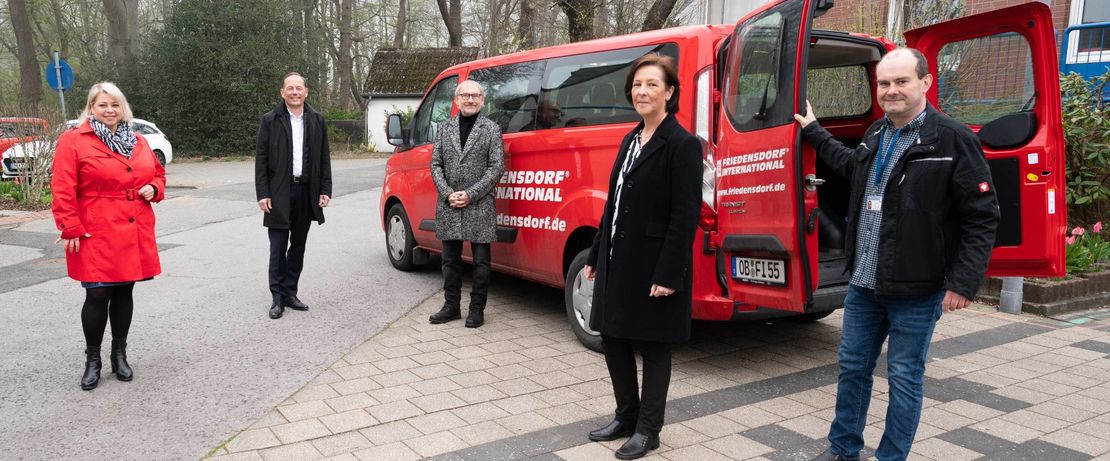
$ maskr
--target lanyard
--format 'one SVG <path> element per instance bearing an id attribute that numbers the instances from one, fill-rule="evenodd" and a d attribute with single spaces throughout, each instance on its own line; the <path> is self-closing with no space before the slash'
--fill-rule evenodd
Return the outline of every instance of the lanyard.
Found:
<path id="1" fill-rule="evenodd" d="M 875 158 L 875 177 L 874 182 L 876 186 L 879 186 L 883 173 L 887 166 L 893 154 L 901 133 L 901 129 L 895 129 L 894 133 L 885 154 L 881 154 Z"/>

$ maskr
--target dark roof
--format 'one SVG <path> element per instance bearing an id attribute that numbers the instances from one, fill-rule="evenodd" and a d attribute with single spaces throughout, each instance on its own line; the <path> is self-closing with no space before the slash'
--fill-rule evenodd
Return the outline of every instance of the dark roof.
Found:
<path id="1" fill-rule="evenodd" d="M 408 48 L 404 49 L 380 48 L 375 52 L 362 92 L 362 96 L 411 95 L 422 95 L 438 74 L 445 69 L 454 65 L 477 59 L 479 50 L 475 47 L 462 47 L 460 48 Z"/>

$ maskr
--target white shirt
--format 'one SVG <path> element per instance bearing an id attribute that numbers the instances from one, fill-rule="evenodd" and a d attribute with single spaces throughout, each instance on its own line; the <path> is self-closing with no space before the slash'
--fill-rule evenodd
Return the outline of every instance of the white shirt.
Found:
<path id="1" fill-rule="evenodd" d="M 292 175 L 298 177 L 302 175 L 303 165 L 304 129 L 304 111 L 302 107 L 300 116 L 294 114 L 292 110 L 287 107 L 290 116 L 290 120 L 292 136 L 292 158 L 293 168 Z"/>

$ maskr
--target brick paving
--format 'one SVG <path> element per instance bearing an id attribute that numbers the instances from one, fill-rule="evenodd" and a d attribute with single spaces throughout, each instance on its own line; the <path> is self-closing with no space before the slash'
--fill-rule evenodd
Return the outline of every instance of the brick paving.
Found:
<path id="1" fill-rule="evenodd" d="M 247 428 L 211 452 L 212 460 L 341 460 L 490 460 L 494 459 L 607 460 L 622 442 L 588 442 L 586 432 L 607 421 L 614 407 L 603 357 L 582 348 L 567 327 L 561 292 L 521 282 L 500 280 L 491 294 L 485 327 L 465 329 L 460 321 L 430 326 L 426 317 L 441 305 L 441 296 L 432 296 L 380 333 L 354 349 Z M 1099 311 L 1071 322 L 996 313 L 991 307 L 978 306 L 943 317 L 937 326 L 927 371 L 925 408 L 911 460 L 1110 460 L 1110 314 Z M 805 460 L 823 450 L 834 403 L 836 371 L 835 359 L 841 318 L 839 312 L 817 323 L 801 324 L 789 322 L 695 323 L 693 341 L 676 349 L 662 446 L 644 460 Z M 865 437 L 869 456 L 881 435 L 888 394 L 882 357 Z"/>
<path id="2" fill-rule="evenodd" d="M 12 225 L 52 217 L 52 212 L 49 210 L 38 211 L 0 210 L 0 226 Z"/>

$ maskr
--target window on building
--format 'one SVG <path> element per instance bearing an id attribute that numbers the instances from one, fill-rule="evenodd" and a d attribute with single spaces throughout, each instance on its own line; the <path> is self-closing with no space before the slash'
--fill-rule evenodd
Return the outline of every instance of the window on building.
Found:
<path id="1" fill-rule="evenodd" d="M 1074 52 L 1086 54 L 1080 56 L 1079 62 L 1104 62 L 1110 59 L 1110 2 L 1094 0 L 1074 0 L 1072 24 L 1085 24 L 1108 23 L 1105 27 L 1098 27 L 1079 30 L 1077 36 L 1071 37 L 1075 41 Z"/>

